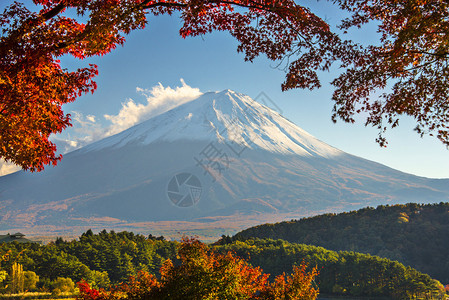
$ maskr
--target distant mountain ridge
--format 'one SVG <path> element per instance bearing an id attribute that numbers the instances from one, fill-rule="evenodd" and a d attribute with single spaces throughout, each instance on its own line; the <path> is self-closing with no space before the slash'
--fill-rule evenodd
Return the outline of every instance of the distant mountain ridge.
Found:
<path id="1" fill-rule="evenodd" d="M 295 218 L 327 212 L 336 212 L 381 204 L 425 201 L 430 202 L 449 201 L 449 179 L 434 180 L 403 173 L 374 162 L 347 154 L 317 139 L 269 108 L 240 93 L 226 90 L 206 94 L 117 134 L 65 155 L 63 161 L 57 166 L 36 174 L 20 172 L 0 177 L 0 230 L 20 230 L 29 233 L 78 233 L 89 228 L 123 229 L 141 232 L 157 225 L 174 230 L 172 222 L 184 222 L 181 229 L 216 228 L 216 233 L 234 231 L 265 222 Z M 181 206 L 171 195 L 178 193 L 181 198 L 194 190 L 198 200 L 187 202 L 195 205 Z M 184 174 L 196 176 L 199 187 L 175 181 Z"/>

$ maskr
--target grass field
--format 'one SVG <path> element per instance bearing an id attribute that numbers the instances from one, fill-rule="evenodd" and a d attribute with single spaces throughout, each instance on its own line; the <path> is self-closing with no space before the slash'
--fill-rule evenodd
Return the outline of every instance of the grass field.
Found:
<path id="1" fill-rule="evenodd" d="M 59 300 L 75 300 L 75 295 L 73 294 L 68 294 L 52 295 L 51 293 L 39 292 L 34 292 L 32 293 L 8 294 L 0 294 L 0 300 L 6 299 L 11 300 L 19 299 L 30 300 L 46 299 Z"/>

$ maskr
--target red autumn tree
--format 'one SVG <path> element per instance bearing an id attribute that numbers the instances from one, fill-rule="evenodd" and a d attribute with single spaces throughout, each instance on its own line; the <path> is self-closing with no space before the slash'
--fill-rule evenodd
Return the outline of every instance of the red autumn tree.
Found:
<path id="1" fill-rule="evenodd" d="M 264 274 L 259 267 L 252 267 L 245 261 L 230 252 L 226 254 L 219 254 L 212 251 L 204 244 L 195 239 L 184 238 L 178 248 L 179 264 L 175 265 L 168 259 L 160 269 L 161 278 L 158 282 L 156 277 L 145 272 L 139 272 L 136 277 L 131 277 L 128 282 L 108 292 L 100 290 L 91 289 L 87 283 L 83 282 L 79 284 L 80 292 L 78 299 L 83 300 L 141 299 L 152 300 L 166 300 L 212 299 L 216 300 L 239 299 L 282 300 L 286 299 L 299 300 L 313 300 L 317 298 L 318 289 L 313 286 L 313 281 L 318 273 L 315 267 L 309 272 L 305 264 L 295 267 L 292 276 L 281 275 L 275 278 L 273 283 L 268 282 L 268 274 Z"/>
<path id="2" fill-rule="evenodd" d="M 166 261 L 160 270 L 161 274 L 161 287 L 152 294 L 154 299 L 252 299 L 259 291 L 264 290 L 267 284 L 268 275 L 263 273 L 259 267 L 254 268 L 245 261 L 237 257 L 233 253 L 219 254 L 209 250 L 207 246 L 195 239 L 190 239 L 184 238 L 178 250 L 178 255 L 181 262 L 180 266 L 174 266 L 170 260 Z"/>
<path id="3" fill-rule="evenodd" d="M 333 84 L 336 88 L 332 98 L 335 102 L 333 120 L 340 118 L 347 122 L 354 123 L 354 115 L 363 112 L 368 115 L 365 124 L 379 128 L 378 142 L 382 145 L 387 144 L 383 133 L 389 128 L 398 126 L 400 117 L 404 115 L 414 118 L 417 123 L 415 130 L 422 135 L 427 134 L 434 135 L 449 148 L 449 2 L 440 0 L 385 0 L 379 1 L 367 0 L 337 0 L 342 8 L 351 12 L 353 16 L 343 22 L 341 27 L 346 30 L 354 26 L 359 27 L 371 21 L 377 21 L 381 41 L 362 50 L 352 59 L 346 72 L 334 80 Z"/>
<path id="4" fill-rule="evenodd" d="M 49 141 L 49 136 L 70 126 L 70 116 L 62 111 L 61 106 L 97 88 L 93 79 L 98 71 L 94 64 L 70 73 L 61 66 L 57 58 L 69 54 L 80 59 L 97 55 L 103 55 L 125 42 L 124 36 L 133 30 L 145 28 L 149 16 L 177 13 L 184 23 L 179 32 L 182 37 L 201 35 L 214 31 L 227 31 L 239 41 L 238 51 L 245 52 L 245 59 L 250 61 L 262 54 L 273 60 L 287 59 L 287 74 L 282 89 L 321 87 L 316 71 L 327 70 L 334 61 L 341 60 L 347 71 L 333 81 L 336 88 L 333 98 L 335 102 L 333 120 L 340 118 L 347 122 L 354 122 L 354 115 L 362 112 L 369 113 L 365 124 L 377 127 L 380 131 L 378 141 L 382 146 L 386 144 L 384 133 L 388 127 L 396 127 L 402 114 L 416 119 L 418 133 L 436 135 L 444 144 L 449 145 L 449 70 L 448 63 L 449 3 L 441 0 L 372 1 L 356 0 L 336 0 L 340 7 L 351 12 L 353 16 L 342 23 L 341 28 L 358 27 L 370 21 L 378 21 L 381 43 L 357 50 L 349 41 L 343 42 L 329 30 L 329 26 L 305 7 L 297 4 L 292 0 L 237 0 L 231 1 L 209 0 L 80 0 L 33 0 L 40 9 L 32 12 L 16 1 L 0 15 L 1 34 L 0 45 L 0 157 L 32 171 L 41 171 L 46 164 L 55 164 L 62 158 L 56 154 L 55 145 Z M 78 17 L 67 17 L 67 10 L 77 13 Z M 379 98 L 379 90 L 385 91 Z"/>
<path id="5" fill-rule="evenodd" d="M 273 283 L 259 295 L 259 299 L 282 300 L 292 299 L 311 300 L 317 299 L 318 294 L 318 288 L 313 287 L 314 280 L 318 273 L 317 268 L 314 268 L 310 271 L 307 270 L 307 265 L 303 263 L 298 266 L 293 266 L 293 272 L 291 276 L 286 276 L 285 273 L 276 277 Z"/>
<path id="6" fill-rule="evenodd" d="M 292 0 L 237 0 L 231 1 L 209 0 L 50 0 L 33 0 L 41 9 L 35 12 L 16 2 L 7 8 L 0 17 L 2 31 L 0 43 L 0 158 L 13 162 L 26 170 L 39 171 L 47 164 L 56 164 L 62 157 L 57 155 L 55 146 L 48 138 L 53 133 L 57 133 L 70 126 L 70 115 L 64 113 L 61 108 L 63 104 L 71 102 L 84 93 L 92 92 L 97 88 L 93 79 L 97 73 L 97 68 L 94 64 L 70 73 L 61 66 L 58 58 L 64 55 L 71 55 L 79 59 L 108 53 L 117 46 L 125 42 L 124 36 L 133 30 L 145 28 L 147 17 L 163 14 L 173 14 L 177 12 L 183 23 L 179 33 L 182 37 L 202 35 L 214 31 L 227 31 L 239 41 L 238 51 L 245 53 L 245 59 L 251 61 L 262 53 L 272 60 L 278 60 L 294 54 L 294 58 L 288 65 L 288 73 L 282 88 L 315 88 L 320 86 L 317 70 L 327 70 L 333 61 L 347 51 L 348 46 L 329 30 L 329 26 L 306 8 L 297 4 Z M 78 18 L 68 17 L 67 10 L 77 13 Z"/>
<path id="7" fill-rule="evenodd" d="M 77 283 L 79 290 L 79 294 L 77 295 L 77 299 L 94 300 L 108 300 L 117 299 L 116 292 L 114 291 L 106 291 L 103 289 L 97 290 L 93 288 L 91 288 L 89 284 L 85 281 L 84 280 L 82 281 Z"/>

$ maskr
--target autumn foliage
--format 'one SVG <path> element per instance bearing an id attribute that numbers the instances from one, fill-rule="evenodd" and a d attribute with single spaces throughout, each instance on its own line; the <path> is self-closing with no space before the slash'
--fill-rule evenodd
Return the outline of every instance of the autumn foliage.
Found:
<path id="1" fill-rule="evenodd" d="M 260 268 L 251 266 L 231 252 L 224 254 L 219 254 L 212 251 L 204 244 L 195 239 L 184 238 L 178 249 L 179 263 L 175 264 L 170 260 L 166 261 L 160 271 L 160 279 L 145 272 L 139 272 L 136 277 L 131 277 L 129 281 L 107 292 L 103 290 L 93 290 L 85 281 L 79 284 L 80 293 L 78 299 L 88 300 L 113 299 L 184 299 L 271 299 L 275 300 L 288 299 L 316 299 L 318 291 L 313 282 L 318 273 L 316 268 L 312 268 L 310 272 L 305 264 L 295 267 L 292 275 L 288 276 L 284 274 L 275 278 L 273 284 L 268 281 L 269 274 L 264 274 Z"/>
<path id="2" fill-rule="evenodd" d="M 308 9 L 292 0 L 236 0 L 232 1 L 208 0 L 33 0 L 37 7 L 30 10 L 16 1 L 0 15 L 1 34 L 0 45 L 0 157 L 21 166 L 25 170 L 40 171 L 48 164 L 56 164 L 61 158 L 49 136 L 70 126 L 70 116 L 62 111 L 62 105 L 71 102 L 84 93 L 94 92 L 96 85 L 93 79 L 97 73 L 97 67 L 93 64 L 72 72 L 63 68 L 58 59 L 67 54 L 79 59 L 106 54 L 125 42 L 125 35 L 136 29 L 144 29 L 148 17 L 164 14 L 179 16 L 183 22 L 179 32 L 182 37 L 203 35 L 215 31 L 227 31 L 239 42 L 238 51 L 245 53 L 245 60 L 251 61 L 262 54 L 271 60 L 284 63 L 286 74 L 282 89 L 305 88 L 312 89 L 321 87 L 317 72 L 328 70 L 336 60 L 346 70 L 331 83 L 335 86 L 333 120 L 341 119 L 347 122 L 355 122 L 355 114 L 367 115 L 365 124 L 379 128 L 378 143 L 386 145 L 384 134 L 388 127 L 398 127 L 399 117 L 406 115 L 414 118 L 417 123 L 416 131 L 420 134 L 436 135 L 444 144 L 449 146 L 449 68 L 448 64 L 449 4 L 441 0 L 374 1 L 356 0 L 335 0 L 335 4 L 352 15 L 339 26 L 343 31 L 373 21 L 377 22 L 380 39 L 365 47 L 343 40 L 331 31 L 328 24 Z"/>
<path id="3" fill-rule="evenodd" d="M 262 53 L 272 60 L 278 60 L 295 53 L 295 58 L 288 66 L 289 71 L 283 88 L 313 88 L 321 86 L 315 71 L 328 69 L 330 65 L 339 55 L 341 48 L 339 37 L 330 32 L 327 24 L 304 7 L 296 4 L 293 0 L 237 0 L 233 1 L 205 0 L 182 0 L 162 1 L 138 0 L 33 0 L 40 10 L 33 12 L 20 3 L 15 2 L 0 15 L 0 23 L 2 30 L 0 44 L 0 157 L 21 166 L 24 170 L 39 171 L 47 164 L 56 164 L 62 157 L 57 155 L 55 145 L 49 140 L 50 134 L 57 133 L 70 126 L 70 115 L 64 113 L 61 108 L 63 104 L 71 102 L 84 93 L 92 92 L 97 88 L 93 79 L 97 73 L 97 68 L 94 64 L 72 72 L 62 68 L 58 59 L 67 54 L 79 59 L 106 54 L 125 42 L 125 35 L 132 31 L 146 27 L 148 16 L 177 13 L 184 23 L 179 32 L 182 37 L 202 35 L 214 31 L 227 31 L 240 42 L 237 50 L 245 54 L 245 59 L 251 61 Z"/>
<path id="4" fill-rule="evenodd" d="M 350 60 L 347 71 L 332 82 L 336 89 L 332 97 L 335 102 L 333 120 L 340 118 L 347 122 L 355 122 L 354 115 L 362 113 L 368 116 L 365 124 L 379 128 L 379 136 L 377 140 L 381 145 L 386 145 L 385 132 L 388 128 L 398 126 L 400 116 L 406 115 L 412 117 L 417 123 L 415 130 L 420 134 L 435 135 L 444 145 L 449 146 L 449 34 L 449 2 L 439 0 L 375 1 L 355 0 L 338 0 L 341 6 L 352 13 L 352 17 L 343 21 L 341 28 L 346 30 L 352 27 L 359 27 L 374 20 L 378 24 L 379 42 L 362 49 Z"/>

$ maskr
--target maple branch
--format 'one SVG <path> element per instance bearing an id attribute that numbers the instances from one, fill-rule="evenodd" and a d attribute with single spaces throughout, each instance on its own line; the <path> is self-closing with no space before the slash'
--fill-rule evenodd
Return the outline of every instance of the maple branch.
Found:
<path id="1" fill-rule="evenodd" d="M 210 0 L 206 2 L 212 3 L 221 4 L 219 3 L 234 5 L 242 7 L 249 8 L 258 9 L 266 11 L 272 11 L 268 8 L 269 6 L 254 2 L 255 1 L 249 1 L 255 4 L 251 5 L 240 3 L 236 1 L 234 1 Z M 139 5 L 139 6 L 144 9 L 156 7 L 160 6 L 167 7 L 186 7 L 189 5 L 184 3 L 166 2 L 161 2 L 150 4 L 151 0 L 147 0 L 143 2 Z"/>
<path id="2" fill-rule="evenodd" d="M 245 4 L 234 2 L 236 1 L 228 1 L 224 0 L 224 1 L 217 0 L 215 1 L 210 1 L 216 3 L 221 3 L 234 5 L 246 8 L 249 8 L 261 10 L 275 14 L 283 20 L 287 25 L 289 27 L 300 37 L 302 38 L 304 42 L 306 42 L 312 49 L 314 43 L 307 40 L 305 36 L 295 28 L 291 22 L 289 22 L 285 16 L 279 13 L 275 6 L 274 1 L 272 6 L 266 5 L 261 4 L 254 1 L 249 1 L 254 4 L 252 5 Z"/>
<path id="3" fill-rule="evenodd" d="M 31 30 L 28 28 L 34 28 L 38 26 L 44 22 L 56 16 L 63 11 L 67 6 L 61 3 L 45 13 L 36 17 L 30 18 L 22 22 L 21 26 L 13 31 L 9 34 L 8 38 L 2 38 L 0 44 L 0 45 L 5 44 L 9 41 L 18 39 Z"/>
<path id="4" fill-rule="evenodd" d="M 210 1 L 210 2 L 219 4 L 220 3 L 228 4 L 242 7 L 247 8 L 257 9 L 262 10 L 269 12 L 274 12 L 268 8 L 269 6 L 258 3 L 253 2 L 255 1 L 249 1 L 253 3 L 253 5 L 245 4 L 234 1 L 229 1 L 223 0 L 225 1 L 215 0 Z M 274 9 L 274 6 L 273 7 Z"/>
<path id="5" fill-rule="evenodd" d="M 252 5 L 251 5 L 239 3 L 235 1 L 229 1 L 225 0 L 223 1 L 217 0 L 213 0 L 209 2 L 211 2 L 219 4 L 220 3 L 228 4 L 242 7 L 246 8 L 262 10 L 267 12 L 276 14 L 279 17 L 301 38 L 309 45 L 309 47 L 313 48 L 313 43 L 307 40 L 305 36 L 295 28 L 291 22 L 289 22 L 287 18 L 283 15 L 278 12 L 278 9 L 276 9 L 275 2 L 273 2 L 272 6 L 262 4 L 254 1 L 249 1 L 254 4 Z"/>
<path id="6" fill-rule="evenodd" d="M 131 8 L 131 11 L 149 9 L 147 8 L 162 7 L 185 7 L 188 5 L 186 4 L 170 2 L 160 2 L 151 4 L 147 4 L 152 1 L 151 0 L 147 0 Z M 65 41 L 58 44 L 53 48 L 54 51 L 63 49 L 83 40 L 84 39 L 89 36 L 92 32 L 91 30 L 85 30 L 79 34 L 74 38 L 68 41 Z M 121 14 L 126 16 L 126 13 Z"/>
<path id="7" fill-rule="evenodd" d="M 449 58 L 449 52 L 441 53 L 435 53 L 424 51 L 409 50 L 408 53 L 412 53 L 425 54 L 430 56 L 434 56 L 442 58 Z"/>
<path id="8" fill-rule="evenodd" d="M 436 62 L 438 62 L 438 59 L 436 59 L 431 61 L 430 61 L 426 63 L 416 66 L 400 71 L 396 71 L 389 73 L 385 74 L 390 78 L 395 78 L 396 76 L 397 75 L 406 72 L 408 72 L 425 67 L 430 65 Z"/>
<path id="9" fill-rule="evenodd" d="M 213 3 L 220 4 L 220 3 L 233 5 L 242 7 L 246 8 L 250 8 L 262 10 L 269 12 L 274 12 L 268 8 L 269 6 L 258 3 L 251 1 L 251 2 L 255 4 L 251 5 L 245 4 L 234 1 L 229 1 L 223 0 L 225 1 L 217 0 L 210 0 L 209 3 Z M 139 6 L 144 9 L 152 8 L 160 6 L 167 7 L 186 7 L 189 5 L 184 3 L 164 2 L 160 2 L 151 4 L 147 4 L 152 1 L 151 0 L 147 0 L 143 2 L 142 2 Z"/>
<path id="10" fill-rule="evenodd" d="M 187 4 L 180 3 L 166 2 L 160 2 L 151 4 L 147 4 L 152 1 L 151 0 L 147 0 L 135 7 L 137 7 L 143 9 L 145 9 L 157 7 L 161 6 L 164 7 L 187 7 Z"/>
<path id="11" fill-rule="evenodd" d="M 61 3 L 60 3 L 50 10 L 42 15 L 43 20 L 47 21 L 47 20 L 51 19 L 56 16 L 64 10 L 67 6 Z"/>
<path id="12" fill-rule="evenodd" d="M 287 25 L 292 30 L 306 43 L 312 48 L 314 43 L 310 41 L 289 22 L 285 16 L 280 13 L 276 8 L 274 3 L 270 6 L 271 5 L 266 5 L 252 1 L 248 1 L 253 4 L 248 4 L 240 3 L 236 1 L 220 0 L 210 0 L 207 2 L 218 4 L 226 4 L 233 5 L 246 8 L 253 9 L 261 10 L 275 14 L 283 20 Z M 150 4 L 151 0 L 147 0 L 134 7 L 133 6 L 132 10 L 137 10 L 141 9 L 143 10 L 158 7 L 183 8 L 188 6 L 188 4 L 175 2 L 159 2 Z M 56 50 L 60 50 L 68 47 L 88 37 L 91 32 L 89 29 L 89 31 L 85 30 L 70 41 L 61 42 L 52 49 Z M 58 4 L 58 5 L 44 15 L 44 18 L 49 19 L 55 16 L 63 10 L 66 6 L 62 4 Z"/>

